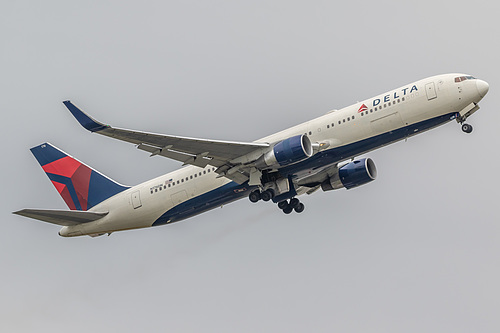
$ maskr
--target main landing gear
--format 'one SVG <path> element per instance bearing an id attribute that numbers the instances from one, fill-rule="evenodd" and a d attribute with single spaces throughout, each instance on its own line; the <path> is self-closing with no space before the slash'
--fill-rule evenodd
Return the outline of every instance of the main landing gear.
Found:
<path id="1" fill-rule="evenodd" d="M 466 133 L 470 133 L 474 130 L 473 129 L 472 125 L 465 123 L 463 123 L 461 129 L 462 127 L 462 131 Z"/>
<path id="2" fill-rule="evenodd" d="M 286 200 L 278 202 L 278 208 L 282 210 L 286 214 L 290 214 L 294 210 L 298 213 L 303 212 L 305 208 L 304 204 L 300 202 L 298 198 L 293 198 L 288 201 Z M 259 200 L 268 201 L 274 198 L 275 193 L 271 188 L 262 192 L 258 190 L 252 191 L 249 195 L 249 200 L 254 203 L 258 202 Z"/>
<path id="3" fill-rule="evenodd" d="M 249 200 L 254 203 L 258 202 L 260 200 L 266 201 L 266 202 L 270 200 L 274 197 L 274 191 L 270 189 L 261 192 L 259 190 L 255 190 L 251 192 L 249 196 Z"/>
<path id="4" fill-rule="evenodd" d="M 282 201 L 278 203 L 278 208 L 280 208 L 285 214 L 289 214 L 294 210 L 296 211 L 295 212 L 299 213 L 303 212 L 305 208 L 304 204 L 300 202 L 298 198 L 292 198 L 289 203 L 287 200 Z"/>

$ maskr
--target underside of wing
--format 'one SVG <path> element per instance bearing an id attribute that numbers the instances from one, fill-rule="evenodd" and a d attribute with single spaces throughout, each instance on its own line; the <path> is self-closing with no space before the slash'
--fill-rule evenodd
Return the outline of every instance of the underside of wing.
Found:
<path id="1" fill-rule="evenodd" d="M 35 219 L 54 224 L 64 226 L 71 226 L 84 223 L 92 222 L 104 217 L 109 213 L 107 212 L 91 212 L 87 211 L 65 210 L 57 210 L 35 209 L 24 209 L 13 213 L 15 214 Z"/>
<path id="2" fill-rule="evenodd" d="M 305 170 L 296 174 L 294 180 L 297 185 L 306 187 L 311 188 L 315 188 L 317 187 L 326 180 L 330 178 L 338 169 L 337 163 L 334 165 L 329 165 L 313 170 Z"/>
<path id="3" fill-rule="evenodd" d="M 231 165 L 230 161 L 255 151 L 265 149 L 269 147 L 269 143 L 252 143 L 212 140 L 158 134 L 111 127 L 95 120 L 82 111 L 69 101 L 65 101 L 64 104 L 83 127 L 90 131 L 137 145 L 137 148 L 151 153 L 151 156 L 159 155 L 179 161 L 185 164 L 194 165 L 202 168 L 209 165 L 226 170 L 235 165 Z M 244 175 L 238 172 L 233 175 L 241 182 L 248 179 L 248 175 Z"/>

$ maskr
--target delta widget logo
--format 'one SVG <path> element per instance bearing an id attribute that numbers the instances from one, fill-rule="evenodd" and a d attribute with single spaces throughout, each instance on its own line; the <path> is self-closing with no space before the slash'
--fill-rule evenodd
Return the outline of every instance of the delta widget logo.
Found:
<path id="1" fill-rule="evenodd" d="M 360 113 L 368 110 L 368 107 L 364 104 L 358 109 L 358 113 Z"/>

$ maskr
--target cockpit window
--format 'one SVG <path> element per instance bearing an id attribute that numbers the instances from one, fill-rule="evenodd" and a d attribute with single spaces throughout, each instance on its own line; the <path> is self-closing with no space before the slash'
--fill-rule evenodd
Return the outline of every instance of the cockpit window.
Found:
<path id="1" fill-rule="evenodd" d="M 455 82 L 457 82 L 457 83 L 462 81 L 476 79 L 475 77 L 471 76 L 460 76 L 462 77 L 457 77 L 455 78 Z"/>

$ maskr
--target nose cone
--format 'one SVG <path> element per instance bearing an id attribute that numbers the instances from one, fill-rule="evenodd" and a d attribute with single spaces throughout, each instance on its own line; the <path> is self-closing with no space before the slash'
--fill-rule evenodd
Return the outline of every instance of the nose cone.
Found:
<path id="1" fill-rule="evenodd" d="M 478 79 L 476 82 L 477 89 L 480 96 L 483 97 L 486 95 L 489 90 L 489 85 L 487 82 Z"/>

